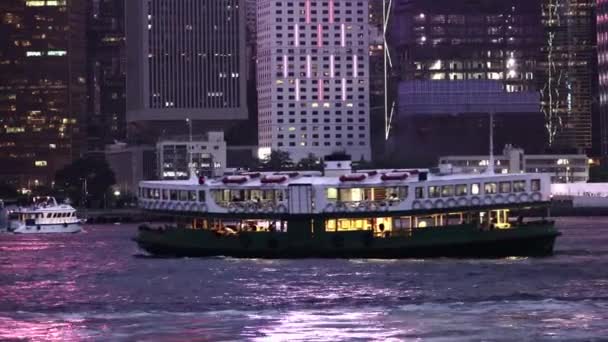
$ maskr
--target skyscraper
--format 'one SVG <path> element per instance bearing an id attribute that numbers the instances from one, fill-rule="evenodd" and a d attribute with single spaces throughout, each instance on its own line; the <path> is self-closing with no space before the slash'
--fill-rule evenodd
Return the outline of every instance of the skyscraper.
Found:
<path id="1" fill-rule="evenodd" d="M 0 14 L 0 36 L 3 42 L 0 46 L 0 161 L 0 178 L 15 180 L 21 186 L 50 185 L 56 171 L 71 161 L 73 157 L 79 155 L 83 146 L 81 128 L 86 111 L 86 46 L 85 42 L 86 0 L 4 0 Z"/>
<path id="2" fill-rule="evenodd" d="M 240 120 L 247 119 L 247 65 L 245 35 L 246 25 L 244 0 L 130 0 L 126 2 L 127 40 L 127 120 L 131 125 L 130 130 L 152 132 L 151 139 L 163 133 L 187 133 L 186 119 L 190 119 L 196 131 L 226 129 Z"/>
<path id="3" fill-rule="evenodd" d="M 298 1 L 260 0 L 258 4 L 258 60 L 259 146 L 261 155 L 267 154 L 272 150 L 283 150 L 289 152 L 295 161 L 311 153 L 321 157 L 336 151 L 346 151 L 355 159 L 370 159 L 368 50 L 369 46 L 368 2 L 363 0 L 310 0 Z"/>
<path id="4" fill-rule="evenodd" d="M 115 140 L 125 139 L 126 131 L 126 56 L 124 18 L 124 0 L 92 0 L 89 7 L 88 44 L 88 94 L 87 143 L 89 151 L 100 151 L 104 149 L 105 144 L 111 143 Z"/>
<path id="5" fill-rule="evenodd" d="M 596 131 L 598 135 L 597 141 L 601 155 L 608 156 L 608 0 L 597 0 L 597 40 L 599 95 L 599 113 L 598 117 L 599 127 Z"/>
<path id="6" fill-rule="evenodd" d="M 542 109 L 545 114 L 550 146 L 560 149 L 579 149 L 589 151 L 592 147 L 592 131 L 594 104 L 597 88 L 597 69 L 595 19 L 595 0 L 543 0 L 542 7 L 542 20 L 545 31 L 545 42 L 542 52 L 539 74 L 540 78 L 542 101 Z"/>

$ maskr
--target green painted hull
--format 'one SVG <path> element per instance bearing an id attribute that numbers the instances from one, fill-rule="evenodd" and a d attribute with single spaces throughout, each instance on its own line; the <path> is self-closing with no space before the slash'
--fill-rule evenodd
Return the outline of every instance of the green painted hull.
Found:
<path id="1" fill-rule="evenodd" d="M 153 255 L 169 257 L 195 257 L 224 256 L 245 258 L 422 258 L 443 257 L 466 258 L 494 258 L 514 256 L 532 256 L 539 257 L 552 255 L 555 239 L 560 235 L 551 221 L 543 221 L 511 229 L 481 230 L 470 225 L 414 229 L 407 236 L 373 237 L 371 231 L 329 232 L 321 232 L 314 234 L 300 234 L 295 233 L 245 232 L 230 236 L 223 236 L 207 230 L 178 229 L 158 230 L 141 229 L 138 236 L 135 240 L 141 248 Z"/>

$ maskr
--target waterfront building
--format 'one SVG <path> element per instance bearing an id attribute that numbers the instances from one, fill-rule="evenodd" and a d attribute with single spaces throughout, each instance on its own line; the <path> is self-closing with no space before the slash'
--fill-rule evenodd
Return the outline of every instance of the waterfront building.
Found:
<path id="1" fill-rule="evenodd" d="M 370 159 L 369 70 L 369 10 L 367 1 L 359 0 L 280 0 L 259 0 L 257 4 L 257 80 L 259 113 L 258 126 L 259 157 L 267 156 L 273 150 L 283 150 L 289 152 L 293 160 L 299 160 L 311 153 L 321 157 L 339 150 L 345 151 L 356 159 Z"/>
<path id="2" fill-rule="evenodd" d="M 501 81 L 491 80 L 417 80 L 400 82 L 397 109 L 391 127 L 392 132 L 387 143 L 387 149 L 391 162 L 410 167 L 416 166 L 427 167 L 433 166 L 441 155 L 489 154 L 490 117 L 493 112 L 493 130 L 495 146 L 510 144 L 520 146 L 533 153 L 542 153 L 546 139 L 543 116 L 539 109 L 539 96 L 537 92 L 529 91 L 507 92 Z"/>
<path id="3" fill-rule="evenodd" d="M 209 132 L 202 136 L 197 135 L 192 137 L 184 136 L 176 137 L 159 141 L 156 146 L 158 155 L 158 163 L 159 179 L 185 179 L 189 178 L 189 165 L 192 164 L 199 175 L 221 175 L 227 166 L 227 148 L 223 132 Z"/>
<path id="4" fill-rule="evenodd" d="M 190 125 L 198 133 L 216 130 L 227 131 L 247 119 L 247 68 L 245 4 L 244 0 L 199 0 L 187 1 L 165 0 L 130 0 L 126 2 L 127 24 L 127 67 L 127 120 L 129 124 L 129 134 L 144 140 L 155 141 L 160 136 L 187 133 Z M 189 119 L 189 126 L 184 123 Z"/>
<path id="5" fill-rule="evenodd" d="M 0 178 L 14 182 L 17 186 L 30 188 L 39 185 L 51 185 L 55 172 L 71 162 L 72 158 L 80 155 L 84 146 L 82 131 L 87 106 L 86 93 L 86 0 L 59 0 L 55 1 L 37 0 L 3 0 L 0 15 L 0 35 L 2 42 L 0 49 L 0 161 Z"/>
<path id="6" fill-rule="evenodd" d="M 502 154 L 494 156 L 495 165 L 494 170 L 497 173 L 544 173 L 550 175 L 551 183 L 587 182 L 589 179 L 589 158 L 583 154 L 532 154 L 526 155 L 523 148 L 515 148 L 510 145 L 506 145 L 503 150 Z M 439 158 L 439 165 L 449 165 L 453 168 L 466 173 L 480 173 L 485 172 L 489 165 L 489 154 L 483 155 L 463 155 L 443 156 Z"/>
<path id="7" fill-rule="evenodd" d="M 87 146 L 89 151 L 103 151 L 105 144 L 111 143 L 115 140 L 123 140 L 126 136 L 126 67 L 124 15 L 124 0 L 92 0 L 89 5 L 88 44 L 88 85 Z"/>
<path id="8" fill-rule="evenodd" d="M 597 91 L 597 70 L 595 16 L 595 0 L 542 0 L 542 22 L 544 26 L 545 36 L 539 71 L 543 111 L 546 118 L 550 146 L 561 149 L 576 149 L 591 152 L 593 140 L 594 104 Z M 599 129 L 599 121 L 596 117 L 596 122 Z"/>

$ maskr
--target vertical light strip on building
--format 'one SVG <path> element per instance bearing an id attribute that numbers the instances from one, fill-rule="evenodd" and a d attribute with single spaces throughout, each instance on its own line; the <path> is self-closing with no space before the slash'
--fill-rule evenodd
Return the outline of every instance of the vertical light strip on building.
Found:
<path id="1" fill-rule="evenodd" d="M 283 74 L 284 78 L 287 78 L 288 76 L 288 59 L 287 55 L 284 55 L 283 58 Z"/>
<path id="2" fill-rule="evenodd" d="M 323 87 L 323 80 L 324 79 L 320 78 L 318 80 L 318 99 L 319 101 L 323 101 L 323 94 L 324 96 Z"/>
<path id="3" fill-rule="evenodd" d="M 322 47 L 323 46 L 322 35 L 322 26 L 323 25 L 319 24 L 317 26 L 317 45 L 318 47 Z"/>
<path id="4" fill-rule="evenodd" d="M 330 77 L 333 78 L 334 78 L 335 74 L 335 69 L 334 54 L 330 55 Z"/>
<path id="5" fill-rule="evenodd" d="M 296 78 L 295 83 L 295 88 L 296 93 L 295 97 L 296 101 L 300 101 L 300 82 L 299 78 Z"/>
<path id="6" fill-rule="evenodd" d="M 306 68 L 307 78 L 310 78 L 311 76 L 311 57 L 309 53 L 306 57 Z"/>
<path id="7" fill-rule="evenodd" d="M 310 1 L 312 0 L 306 0 L 305 5 L 305 9 L 306 23 L 309 24 L 311 23 L 311 5 Z"/>
<path id="8" fill-rule="evenodd" d="M 294 44 L 297 48 L 299 45 L 299 25 L 296 23 L 294 26 Z"/>
<path id="9" fill-rule="evenodd" d="M 344 78 L 342 78 L 342 101 L 346 101 L 346 79 Z"/>
<path id="10" fill-rule="evenodd" d="M 358 67 L 357 63 L 358 61 L 358 57 L 357 55 L 353 55 L 353 77 L 356 78 L 357 78 L 358 72 Z"/>
<path id="11" fill-rule="evenodd" d="M 343 24 L 345 23 L 341 24 L 341 46 L 344 47 L 345 47 L 345 39 L 346 41 L 345 32 L 345 24 Z"/>
<path id="12" fill-rule="evenodd" d="M 334 23 L 334 0 L 330 0 L 329 3 L 329 21 L 330 23 Z"/>

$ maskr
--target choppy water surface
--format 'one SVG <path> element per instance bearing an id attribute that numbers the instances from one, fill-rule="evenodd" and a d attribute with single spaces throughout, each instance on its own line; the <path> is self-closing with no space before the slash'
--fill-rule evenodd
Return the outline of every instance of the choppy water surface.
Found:
<path id="1" fill-rule="evenodd" d="M 366 340 L 482 341 L 543 340 L 583 341 L 608 339 L 608 218 L 569 218 L 558 220 L 563 236 L 558 240 L 556 257 L 540 259 L 516 258 L 497 260 L 307 260 L 161 259 L 145 258 L 130 239 L 136 234 L 135 226 L 119 225 L 89 226 L 86 233 L 73 235 L 33 236 L 0 235 L 0 339 L 55 341 L 90 340 L 110 341 L 133 340 L 186 341 L 197 337 L 206 340 L 338 341 Z"/>

